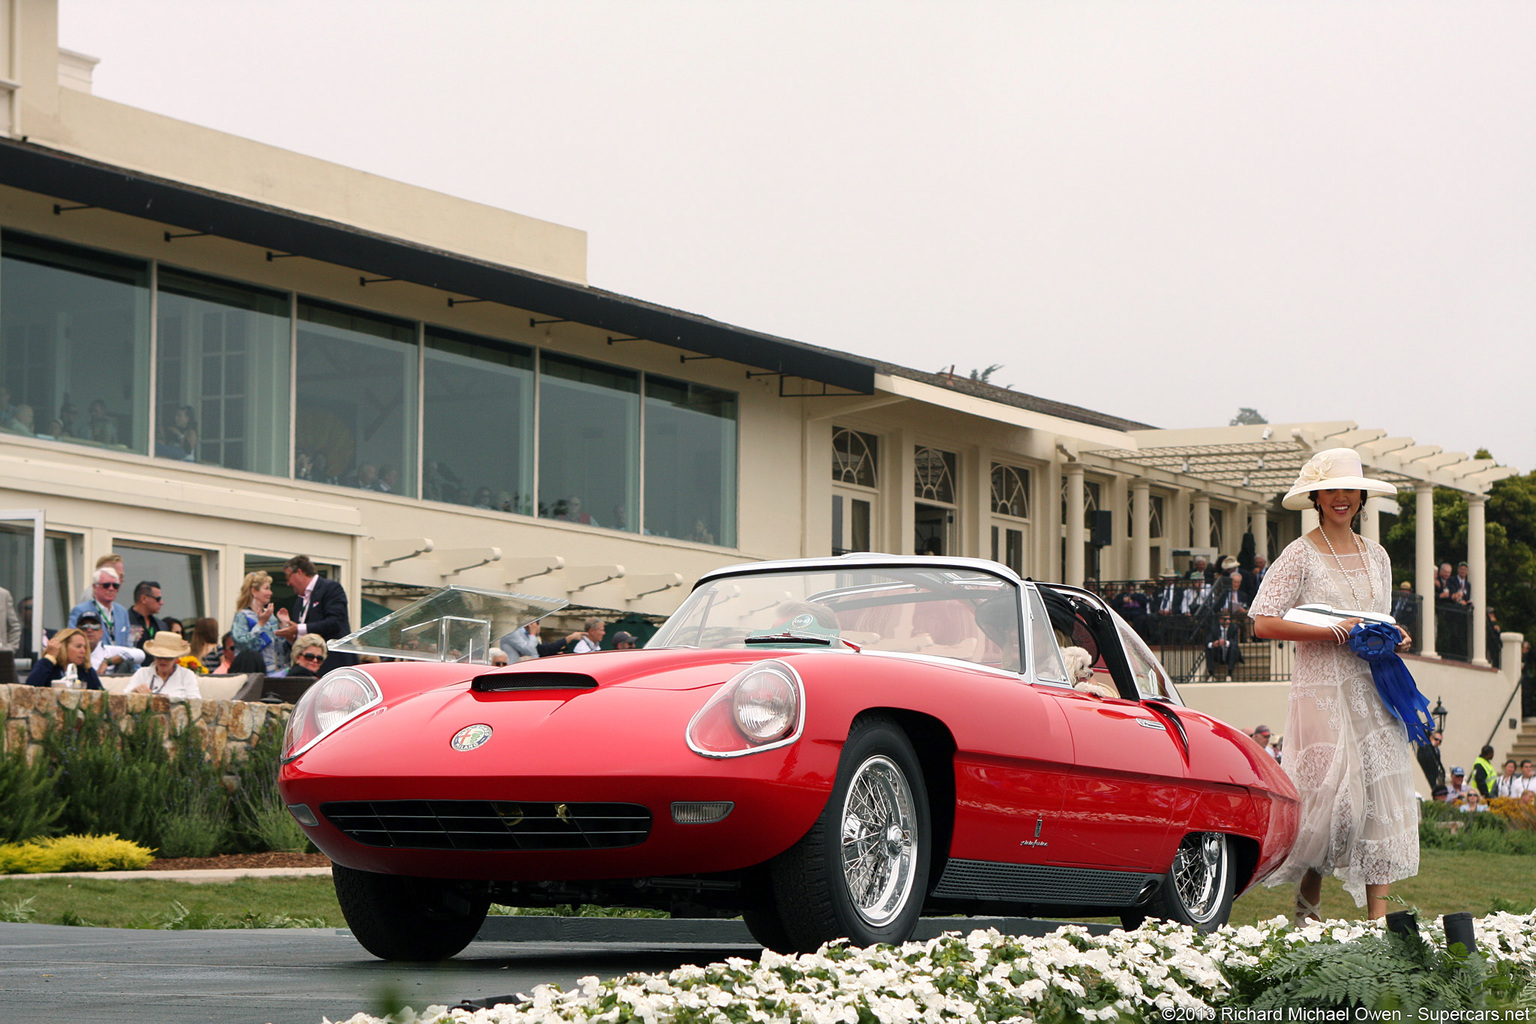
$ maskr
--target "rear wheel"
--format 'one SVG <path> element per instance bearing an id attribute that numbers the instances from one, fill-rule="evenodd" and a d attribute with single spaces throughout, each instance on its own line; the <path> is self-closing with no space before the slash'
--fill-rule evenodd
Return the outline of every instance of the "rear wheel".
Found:
<path id="1" fill-rule="evenodd" d="M 1206 832 L 1186 834 L 1176 851 L 1173 863 L 1147 910 L 1148 915 L 1195 927 L 1202 931 L 1213 931 L 1229 920 L 1235 889 L 1235 880 L 1229 838 L 1222 833 Z"/>
<path id="2" fill-rule="evenodd" d="M 464 885 L 440 880 L 384 875 L 356 870 L 333 864 L 333 881 L 339 904 L 354 936 L 365 949 L 382 960 L 431 961 L 449 958 L 462 950 L 474 939 L 484 920 L 491 900 L 487 894 L 476 894 Z"/>
<path id="3" fill-rule="evenodd" d="M 910 741 L 896 724 L 882 717 L 858 720 L 845 744 L 830 799 L 810 832 L 771 864 L 777 918 L 789 950 L 810 951 L 833 938 L 846 937 L 857 946 L 904 942 L 914 931 L 926 893 L 931 850 L 929 811 L 923 777 Z"/>

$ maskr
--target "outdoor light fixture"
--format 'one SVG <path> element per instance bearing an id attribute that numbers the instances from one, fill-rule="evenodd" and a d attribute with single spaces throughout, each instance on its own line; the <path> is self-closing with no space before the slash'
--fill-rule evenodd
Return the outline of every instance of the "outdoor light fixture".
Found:
<path id="1" fill-rule="evenodd" d="M 1431 710 L 1431 714 L 1435 720 L 1437 729 L 1442 732 L 1444 731 L 1446 718 L 1448 717 L 1448 712 L 1441 701 L 1440 697 L 1437 696 L 1436 704 Z"/>

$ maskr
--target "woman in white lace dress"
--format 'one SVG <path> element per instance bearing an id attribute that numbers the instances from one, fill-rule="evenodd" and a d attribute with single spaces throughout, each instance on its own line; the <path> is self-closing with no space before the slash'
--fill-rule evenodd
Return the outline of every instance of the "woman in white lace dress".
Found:
<path id="1" fill-rule="evenodd" d="M 1316 454 L 1282 503 L 1289 509 L 1317 508 L 1321 526 L 1292 542 L 1268 569 L 1250 609 L 1256 637 L 1296 641 L 1283 765 L 1301 795 L 1299 835 L 1288 857 L 1266 881 L 1267 885 L 1297 884 L 1296 921 L 1319 918 L 1322 877 L 1332 873 L 1342 880 L 1345 891 L 1375 919 L 1386 915 L 1390 883 L 1416 875 L 1419 861 L 1417 799 L 1412 780 L 1414 757 L 1403 725 L 1378 696 L 1368 664 L 1353 653 L 1347 643 L 1348 630 L 1361 619 L 1347 619 L 1332 627 L 1302 624 L 1281 618 L 1292 607 L 1311 603 L 1383 613 L 1389 612 L 1391 572 L 1388 558 L 1382 546 L 1359 536 L 1352 528 L 1367 493 L 1394 494 L 1392 485 L 1364 477 L 1358 453 L 1341 447 Z M 1405 647 L 1410 638 L 1399 627 Z"/>

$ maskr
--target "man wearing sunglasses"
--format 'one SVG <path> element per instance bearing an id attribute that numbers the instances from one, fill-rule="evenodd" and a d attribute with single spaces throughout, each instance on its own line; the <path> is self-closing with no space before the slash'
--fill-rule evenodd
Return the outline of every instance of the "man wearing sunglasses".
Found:
<path id="1" fill-rule="evenodd" d="M 67 626 L 75 627 L 82 615 L 90 614 L 96 616 L 102 624 L 107 644 L 132 647 L 128 609 L 117 602 L 121 585 L 121 578 L 118 572 L 110 567 L 101 567 L 96 570 L 92 578 L 92 595 L 70 610 Z"/>

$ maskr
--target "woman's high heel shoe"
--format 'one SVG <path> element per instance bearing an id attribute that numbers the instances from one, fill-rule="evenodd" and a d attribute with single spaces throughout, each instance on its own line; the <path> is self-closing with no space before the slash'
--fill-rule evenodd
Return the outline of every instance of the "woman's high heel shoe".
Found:
<path id="1" fill-rule="evenodd" d="M 1320 905 L 1307 900 L 1298 889 L 1296 892 L 1293 915 L 1293 926 L 1300 928 L 1312 921 L 1322 921 Z"/>

